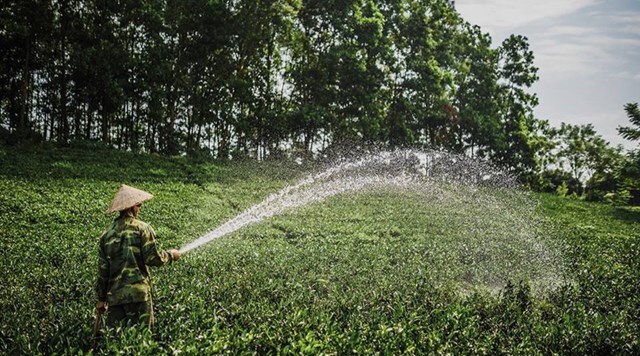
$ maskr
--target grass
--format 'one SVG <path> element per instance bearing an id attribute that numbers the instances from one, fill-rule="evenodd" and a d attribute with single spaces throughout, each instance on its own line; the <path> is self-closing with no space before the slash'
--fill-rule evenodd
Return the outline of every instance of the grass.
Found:
<path id="1" fill-rule="evenodd" d="M 568 281 L 552 291 L 536 294 L 528 281 L 500 279 L 498 294 L 482 288 L 461 288 L 461 281 L 479 281 L 468 265 L 493 266 L 484 262 L 488 257 L 461 253 L 474 227 L 509 234 L 498 215 L 509 208 L 497 205 L 493 220 L 480 213 L 486 208 L 424 200 L 391 191 L 333 199 L 228 235 L 188 254 L 177 265 L 152 271 L 157 322 L 153 335 L 136 329 L 106 330 L 96 353 L 248 353 L 482 353 L 640 353 L 640 210 L 589 203 L 547 195 L 534 195 L 548 234 L 561 248 Z M 74 149 L 24 150 L 0 148 L 0 244 L 3 248 L 0 269 L 6 277 L 0 292 L 0 353 L 77 353 L 90 351 L 98 236 L 111 218 L 103 213 L 121 182 L 152 192 L 156 198 L 143 207 L 141 218 L 153 224 L 163 248 L 180 247 L 301 176 L 296 165 L 246 162 L 223 164 L 180 157 L 169 158 L 99 149 L 89 152 Z"/>

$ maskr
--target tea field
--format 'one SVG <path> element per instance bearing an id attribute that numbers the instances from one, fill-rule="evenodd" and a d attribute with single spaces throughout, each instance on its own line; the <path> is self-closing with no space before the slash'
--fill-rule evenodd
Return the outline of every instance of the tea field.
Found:
<path id="1" fill-rule="evenodd" d="M 464 220 L 452 221 L 436 202 L 426 202 L 406 194 L 384 192 L 336 197 L 228 235 L 184 255 L 177 264 L 152 270 L 156 324 L 152 333 L 134 328 L 112 330 L 105 328 L 95 350 L 91 347 L 98 236 L 113 217 L 103 214 L 121 182 L 153 193 L 155 198 L 143 206 L 140 218 L 154 225 L 161 248 L 178 248 L 302 176 L 302 168 L 294 163 L 256 162 L 217 163 L 201 159 L 129 153 L 105 149 L 21 149 L 0 147 L 0 270 L 4 279 L 0 291 L 0 354 L 175 354 L 245 353 L 346 354 L 398 353 L 503 354 L 640 354 L 640 209 L 591 203 L 534 193 L 538 213 L 560 250 L 567 279 L 551 290 L 537 293 L 527 281 L 505 281 L 496 291 L 462 286 L 447 276 L 463 271 L 457 268 L 466 261 L 458 256 Z"/>

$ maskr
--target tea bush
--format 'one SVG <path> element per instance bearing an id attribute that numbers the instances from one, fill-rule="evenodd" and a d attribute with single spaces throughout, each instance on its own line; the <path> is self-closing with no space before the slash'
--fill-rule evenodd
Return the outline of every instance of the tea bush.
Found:
<path id="1" fill-rule="evenodd" d="M 242 162 L 225 164 L 185 158 L 142 155 L 97 148 L 88 153 L 79 149 L 27 150 L 0 148 L 0 270 L 5 278 L 0 293 L 0 353 L 124 354 L 281 353 L 451 353 L 455 354 L 538 353 L 640 353 L 640 211 L 537 194 L 540 212 L 561 246 L 569 278 L 559 287 L 543 293 L 534 292 L 528 282 L 515 280 L 504 283 L 497 293 L 481 288 L 461 288 L 454 277 L 461 273 L 458 251 L 462 225 L 451 223 L 435 204 L 408 195 L 387 192 L 340 197 L 243 229 L 184 255 L 182 260 L 172 266 L 152 270 L 154 299 L 157 321 L 152 334 L 137 328 L 105 329 L 95 350 L 91 350 L 95 276 L 97 268 L 97 238 L 111 218 L 103 213 L 121 182 L 152 192 L 156 197 L 142 208 L 141 218 L 155 226 L 161 248 L 180 247 L 301 176 L 295 164 Z"/>

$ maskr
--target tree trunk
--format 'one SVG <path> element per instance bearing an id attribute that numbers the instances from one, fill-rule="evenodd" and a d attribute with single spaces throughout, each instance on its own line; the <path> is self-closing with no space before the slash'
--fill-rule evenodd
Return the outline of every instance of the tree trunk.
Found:
<path id="1" fill-rule="evenodd" d="M 16 131 L 18 139 L 22 139 L 27 136 L 29 127 L 28 115 L 29 101 L 29 95 L 31 76 L 31 67 L 30 69 L 32 40 L 31 37 L 27 43 L 26 56 L 21 78 L 20 93 L 20 100 L 18 106 L 18 111 L 16 127 Z"/>
<path id="2" fill-rule="evenodd" d="M 16 81 L 12 80 L 10 85 L 9 102 L 9 114 L 8 112 L 9 120 L 9 126 L 10 130 L 17 131 L 19 124 L 20 109 L 19 108 L 19 94 L 20 90 Z"/>
<path id="3" fill-rule="evenodd" d="M 91 129 L 93 118 L 94 112 L 90 112 L 88 107 L 85 103 L 87 120 L 85 131 L 85 138 L 86 140 L 90 140 L 91 138 Z"/>
<path id="4" fill-rule="evenodd" d="M 202 126 L 199 122 L 198 126 L 196 138 L 196 149 L 199 149 L 200 147 L 201 139 L 202 127 Z"/>
<path id="5" fill-rule="evenodd" d="M 59 73 L 59 103 L 60 109 L 59 114 L 58 139 L 58 143 L 64 145 L 68 144 L 70 132 L 68 116 L 68 93 L 67 72 L 66 49 L 66 37 L 68 34 L 67 21 L 68 23 L 68 1 L 62 1 L 60 4 L 60 25 L 58 34 L 59 38 L 58 48 L 60 64 Z"/>
<path id="6" fill-rule="evenodd" d="M 65 145 L 68 143 L 70 130 L 69 131 L 68 110 L 67 102 L 68 98 L 67 82 L 66 69 L 66 63 L 64 47 L 64 42 L 62 39 L 61 50 L 61 57 L 60 90 L 60 123 L 59 127 L 60 131 L 58 137 L 59 143 Z"/>
<path id="7" fill-rule="evenodd" d="M 224 160 L 228 159 L 229 151 L 229 140 L 230 138 L 229 129 L 226 124 L 222 124 L 219 131 L 218 154 L 218 158 Z"/>
<path id="8" fill-rule="evenodd" d="M 80 139 L 81 137 L 81 119 L 83 112 L 83 110 L 84 106 L 79 104 L 80 103 L 76 102 L 76 106 L 74 114 L 74 138 L 76 139 Z"/>
<path id="9" fill-rule="evenodd" d="M 104 109 L 103 111 L 102 109 L 102 121 L 101 125 L 102 141 L 107 144 L 110 144 L 110 114 L 107 114 Z"/>
<path id="10" fill-rule="evenodd" d="M 174 142 L 175 139 L 174 134 L 174 129 L 176 114 L 175 102 L 173 99 L 173 95 L 170 95 L 170 97 L 167 109 L 167 113 L 168 121 L 165 128 L 164 148 L 165 153 L 172 154 L 176 154 L 176 148 Z"/>

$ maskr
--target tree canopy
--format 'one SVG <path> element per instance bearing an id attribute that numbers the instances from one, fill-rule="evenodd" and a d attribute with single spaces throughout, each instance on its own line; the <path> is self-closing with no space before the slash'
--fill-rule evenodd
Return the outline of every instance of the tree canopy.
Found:
<path id="1" fill-rule="evenodd" d="M 367 143 L 428 145 L 495 159 L 518 171 L 534 165 L 529 142 L 533 136 L 531 111 L 538 100 L 526 90 L 538 78 L 526 37 L 511 36 L 495 49 L 488 35 L 462 19 L 448 1 L 384 0 L 317 1 L 283 0 L 255 1 L 189 0 L 102 1 L 88 0 L 31 0 L 5 2 L 0 11 L 0 24 L 3 48 L 0 77 L 0 124 L 10 141 L 30 139 L 51 140 L 64 145 L 73 140 L 97 140 L 119 148 L 173 154 L 206 150 L 217 157 L 249 156 L 263 158 L 290 150 L 310 152 L 344 140 Z"/>
<path id="2" fill-rule="evenodd" d="M 619 165 L 621 152 L 602 139 L 590 125 L 553 127 L 533 114 L 539 98 L 529 90 L 538 79 L 533 53 L 525 36 L 512 35 L 497 45 L 481 28 L 465 21 L 448 0 L 359 0 L 337 1 L 299 0 L 187 0 L 98 1 L 94 0 L 7 0 L 0 8 L 0 141 L 11 143 L 50 141 L 63 146 L 80 142 L 97 143 L 126 150 L 168 154 L 205 154 L 218 159 L 245 157 L 260 159 L 290 155 L 310 155 L 342 143 L 425 146 L 444 149 L 488 160 L 519 176 L 529 186 L 554 192 L 557 182 L 570 182 L 576 192 L 582 192 L 583 183 L 593 177 L 608 181 L 614 165 Z M 619 128 L 620 135 L 633 141 L 640 138 L 638 103 L 624 106 L 633 126 Z"/>

